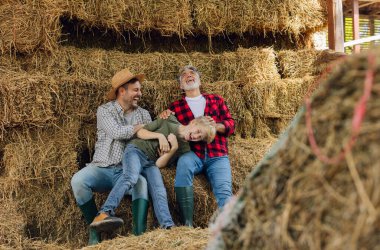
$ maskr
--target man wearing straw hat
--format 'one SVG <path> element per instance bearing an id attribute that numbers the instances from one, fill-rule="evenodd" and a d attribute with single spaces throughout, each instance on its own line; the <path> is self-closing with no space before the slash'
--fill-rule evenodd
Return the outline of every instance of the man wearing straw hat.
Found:
<path id="1" fill-rule="evenodd" d="M 194 67 L 189 65 L 182 68 L 179 73 L 179 78 L 180 88 L 186 93 L 181 99 L 174 102 L 170 105 L 169 109 L 161 113 L 160 117 L 165 119 L 171 114 L 175 114 L 179 122 L 185 125 L 189 124 L 195 117 L 206 116 L 216 129 L 217 133 L 213 142 L 209 144 L 202 142 L 190 142 L 192 151 L 183 154 L 179 159 L 177 163 L 175 182 L 175 188 L 176 200 L 178 204 L 181 218 L 184 225 L 193 226 L 193 212 L 194 206 L 193 183 L 194 174 L 205 173 L 210 183 L 219 208 L 222 208 L 232 195 L 232 178 L 227 146 L 227 137 L 233 133 L 235 128 L 235 124 L 227 106 L 222 97 L 212 94 L 200 93 L 200 72 Z"/>
<path id="2" fill-rule="evenodd" d="M 97 140 L 95 146 L 95 150 L 92 162 L 88 164 L 74 175 L 71 181 L 72 188 L 76 201 L 84 216 L 87 224 L 90 224 L 96 216 L 98 212 L 93 196 L 93 192 L 103 192 L 110 191 L 122 174 L 122 168 L 121 161 L 123 153 L 127 143 L 143 125 L 151 122 L 151 118 L 148 111 L 138 106 L 138 102 L 142 96 L 141 89 L 141 84 L 144 79 L 144 75 L 140 74 L 136 75 L 132 74 L 128 69 L 123 69 L 114 75 L 111 82 L 112 84 L 111 88 L 107 95 L 109 102 L 100 106 L 97 111 Z M 132 196 L 133 232 L 136 235 L 142 234 L 146 229 L 146 221 L 148 202 L 148 186 L 145 178 L 140 175 L 136 184 L 132 190 L 128 194 Z M 100 240 L 100 236 L 95 230 L 90 228 L 89 231 L 89 245 L 97 244 Z M 152 173 L 144 173 L 148 176 Z M 154 176 L 151 178 L 154 183 Z M 115 219 L 110 217 L 109 220 Z"/>

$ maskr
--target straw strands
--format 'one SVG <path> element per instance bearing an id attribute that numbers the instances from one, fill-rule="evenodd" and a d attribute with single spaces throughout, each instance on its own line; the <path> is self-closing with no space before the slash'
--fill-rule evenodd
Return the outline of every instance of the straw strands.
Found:
<path id="1" fill-rule="evenodd" d="M 57 92 L 54 79 L 41 75 L 42 74 L 31 75 L 21 72 L 16 73 L 14 72 L 4 72 L 0 78 L 0 106 L 1 104 L 0 115 L 1 119 L 0 126 L 5 126 L 9 127 L 21 124 L 41 125 L 47 122 L 55 120 L 54 113 L 52 106 L 52 93 Z"/>
<path id="2" fill-rule="evenodd" d="M 99 249 L 97 250 L 106 249 L 156 249 L 160 250 L 173 249 L 180 250 L 189 249 L 193 250 L 205 248 L 209 236 L 208 229 L 193 228 L 185 227 L 177 227 L 169 230 L 162 229 L 158 229 L 154 231 L 146 233 L 140 236 L 136 236 L 120 237 L 115 239 L 111 241 L 105 241 L 95 246 L 83 248 L 88 250 L 93 249 Z"/>
<path id="3" fill-rule="evenodd" d="M 6 53 L 10 51 L 25 53 L 30 53 L 38 49 L 42 49 L 46 51 L 53 51 L 57 48 L 59 39 L 61 34 L 59 18 L 60 14 L 55 5 L 48 2 L 32 1 L 27 1 L 26 3 L 22 3 L 19 1 L 14 0 L 12 1 L 6 1 L 0 5 L 0 49 L 1 53 Z"/>
<path id="4" fill-rule="evenodd" d="M 378 156 L 380 152 L 379 137 L 380 101 L 380 51 L 376 50 L 351 57 L 339 66 L 333 72 L 314 94 L 311 104 L 311 122 L 317 144 L 320 148 L 320 154 L 310 147 L 308 135 L 310 131 L 307 127 L 305 119 L 307 115 L 304 108 L 299 112 L 290 129 L 270 151 L 251 174 L 235 204 L 231 204 L 230 209 L 223 217 L 227 219 L 208 249 L 215 249 L 221 246 L 230 249 L 298 249 L 302 248 L 313 249 L 321 248 L 330 249 L 339 248 L 350 249 L 359 248 L 373 249 L 380 245 L 379 228 L 380 194 L 378 190 L 380 167 Z M 368 68 L 374 68 L 373 84 L 362 123 L 353 147 L 337 158 L 350 140 L 351 136 L 356 133 L 352 123 L 357 104 L 363 94 L 364 83 Z M 321 153 L 331 159 L 336 159 L 333 164 L 322 161 Z M 368 61 L 368 54 L 375 56 L 377 61 Z"/>
<path id="5" fill-rule="evenodd" d="M 326 15 L 324 7 L 319 1 L 313 0 L 308 0 L 295 2 L 290 0 L 283 1 L 278 0 L 272 1 L 260 0 L 252 1 L 248 0 L 226 1 L 211 1 L 195 0 L 193 4 L 197 29 L 210 36 L 222 33 L 233 33 L 242 34 L 245 32 L 285 32 L 297 35 L 324 26 L 326 22 Z"/>
<path id="6" fill-rule="evenodd" d="M 15 201 L 10 199 L 3 199 L 0 205 L 1 212 L 0 219 L 0 250 L 2 245 L 11 246 L 15 248 L 20 248 L 21 246 L 24 235 L 24 228 L 26 223 L 24 218 L 18 213 L 17 209 L 17 205 Z"/>
<path id="7" fill-rule="evenodd" d="M 326 68 L 329 63 L 342 57 L 344 57 L 344 54 L 340 53 L 333 52 L 328 50 L 323 51 L 313 50 L 308 50 L 283 50 L 278 52 L 279 68 L 280 74 L 285 78 L 301 78 L 308 75 L 320 75 Z"/>

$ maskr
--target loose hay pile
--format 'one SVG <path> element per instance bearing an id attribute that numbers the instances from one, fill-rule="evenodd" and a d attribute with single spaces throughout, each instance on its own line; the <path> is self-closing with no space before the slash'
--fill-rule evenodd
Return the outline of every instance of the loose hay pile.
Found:
<path id="1" fill-rule="evenodd" d="M 251 174 L 239 196 L 229 206 L 225 213 L 216 220 L 214 238 L 209 245 L 209 249 L 216 249 L 222 247 L 229 249 L 338 249 L 353 249 L 357 248 L 376 249 L 380 244 L 380 194 L 379 190 L 380 176 L 380 165 L 378 158 L 380 151 L 380 74 L 380 50 L 351 57 L 333 72 L 313 96 L 311 104 L 311 122 L 317 143 L 321 148 L 320 157 L 316 157 L 316 149 L 311 148 L 308 136 L 311 132 L 307 128 L 304 109 L 300 111 L 287 132 L 271 150 Z M 361 111 L 355 107 L 364 93 L 363 89 L 365 85 L 370 96 L 362 125 L 352 150 L 347 150 L 342 154 L 342 150 L 350 143 L 351 135 L 355 135 L 359 117 L 353 122 L 353 114 Z M 368 88 L 370 81 L 364 84 L 368 68 L 374 76 L 372 89 Z M 322 155 L 335 159 L 336 164 L 329 164 L 321 161 Z M 375 56 L 375 62 L 368 58 L 368 55 Z"/>
<path id="2" fill-rule="evenodd" d="M 206 246 L 207 242 L 209 236 L 208 229 L 193 228 L 183 227 L 177 227 L 170 230 L 158 229 L 152 232 L 149 232 L 137 237 L 136 236 L 122 237 L 117 238 L 111 241 L 105 241 L 95 246 L 83 248 L 88 250 L 93 249 L 159 249 L 157 250 L 176 249 L 178 250 L 183 249 L 192 249 L 190 250 L 202 249 Z"/>

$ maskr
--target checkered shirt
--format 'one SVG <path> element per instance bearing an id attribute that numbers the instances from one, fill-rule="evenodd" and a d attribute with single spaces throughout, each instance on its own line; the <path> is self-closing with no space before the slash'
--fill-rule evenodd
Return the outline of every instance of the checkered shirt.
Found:
<path id="1" fill-rule="evenodd" d="M 205 142 L 190 142 L 191 149 L 201 159 L 205 158 L 205 149 L 207 149 L 208 154 L 209 158 L 223 156 L 228 154 L 227 139 L 228 136 L 234 133 L 235 123 L 224 100 L 221 96 L 212 94 L 208 94 L 204 93 L 203 95 L 206 100 L 206 105 L 204 113 L 205 116 L 210 116 L 218 123 L 224 124 L 226 130 L 224 134 L 217 133 L 215 138 L 213 142 L 207 145 Z M 181 99 L 174 102 L 169 106 L 169 109 L 174 112 L 178 120 L 181 124 L 185 125 L 189 124 L 190 121 L 194 119 L 193 113 L 187 103 L 184 95 Z"/>
<path id="2" fill-rule="evenodd" d="M 116 165 L 121 162 L 122 156 L 128 140 L 130 140 L 134 135 L 134 125 L 141 124 L 146 124 L 152 122 L 150 115 L 147 110 L 139 107 L 132 113 L 132 124 L 128 124 L 127 119 L 126 119 L 122 108 L 117 101 L 112 101 L 100 106 L 97 111 L 97 140 L 95 146 L 95 151 L 93 161 L 86 166 L 109 167 L 107 166 Z"/>

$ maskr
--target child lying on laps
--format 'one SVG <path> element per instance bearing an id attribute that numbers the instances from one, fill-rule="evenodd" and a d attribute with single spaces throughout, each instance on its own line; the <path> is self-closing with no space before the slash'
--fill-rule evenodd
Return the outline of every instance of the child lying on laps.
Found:
<path id="1" fill-rule="evenodd" d="M 204 141 L 208 143 L 213 142 L 216 132 L 215 127 L 211 124 L 207 118 L 203 116 L 195 119 L 185 126 L 179 123 L 175 116 L 171 115 L 168 119 L 163 119 L 159 118 L 151 123 L 146 125 L 136 133 L 138 138 L 132 140 L 126 147 L 122 160 L 123 173 L 111 191 L 106 201 L 93 221 L 90 226 L 94 228 L 98 231 L 111 231 L 116 229 L 123 224 L 123 220 L 114 216 L 115 210 L 126 192 L 133 188 L 137 181 L 138 177 L 141 172 L 146 178 L 148 183 L 148 187 L 153 203 L 154 211 L 161 228 L 170 228 L 175 225 L 169 211 L 166 191 L 159 168 L 167 166 L 169 161 L 173 162 L 182 154 L 191 150 L 188 141 Z M 161 152 L 159 156 L 158 151 Z"/>

